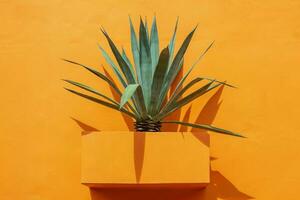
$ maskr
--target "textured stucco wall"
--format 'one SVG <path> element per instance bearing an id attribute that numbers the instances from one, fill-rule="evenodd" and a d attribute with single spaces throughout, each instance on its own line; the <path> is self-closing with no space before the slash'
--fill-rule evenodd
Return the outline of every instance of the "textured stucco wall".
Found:
<path id="1" fill-rule="evenodd" d="M 104 62 L 97 49 L 98 42 L 108 47 L 99 30 L 100 25 L 104 26 L 117 44 L 129 49 L 128 13 L 137 24 L 139 15 L 151 17 L 155 12 L 158 19 L 161 47 L 167 44 L 177 16 L 180 16 L 178 39 L 178 45 L 195 24 L 200 23 L 187 54 L 185 68 L 193 63 L 197 56 L 211 41 L 216 40 L 215 45 L 191 76 L 195 77 L 200 74 L 226 80 L 238 86 L 238 90 L 225 88 L 221 97 L 222 103 L 213 124 L 244 133 L 249 139 L 242 139 L 213 134 L 211 142 L 212 168 L 212 186 L 190 198 L 195 199 L 248 199 L 250 196 L 261 200 L 272 199 L 298 199 L 298 188 L 300 184 L 299 139 L 299 114 L 300 17 L 300 2 L 291 0 L 240 1 L 236 0 L 168 1 L 155 0 L 149 1 L 133 0 L 129 1 L 93 0 L 83 1 L 75 0 L 69 1 L 53 0 L 49 1 L 27 0 L 0 0 L 0 41 L 1 95 L 0 128 L 0 200 L 57 200 L 61 199 L 86 200 L 91 198 L 89 190 L 80 184 L 80 129 L 70 117 L 74 118 L 101 130 L 127 130 L 126 125 L 118 113 L 86 101 L 65 92 L 62 88 L 61 78 L 68 78 L 85 82 L 97 86 L 101 91 L 109 93 L 109 88 L 99 84 L 97 79 L 83 70 L 62 62 L 59 58 L 63 57 L 79 61 L 99 68 Z M 191 121 L 195 120 L 211 94 L 194 103 L 192 108 Z M 92 199 L 117 199 L 116 192 L 103 194 L 92 192 Z M 132 198 L 132 192 L 119 193 L 123 199 Z M 215 116 L 214 110 L 202 112 L 202 116 Z"/>

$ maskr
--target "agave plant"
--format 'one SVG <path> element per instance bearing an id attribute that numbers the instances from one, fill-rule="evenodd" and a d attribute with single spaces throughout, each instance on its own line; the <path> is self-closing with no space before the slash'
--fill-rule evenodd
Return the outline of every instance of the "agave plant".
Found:
<path id="1" fill-rule="evenodd" d="M 222 85 L 233 87 L 225 82 L 202 77 L 198 77 L 186 84 L 184 84 L 188 76 L 196 65 L 211 47 L 213 42 L 208 47 L 182 77 L 176 86 L 174 91 L 168 96 L 172 84 L 182 68 L 185 53 L 189 45 L 196 28 L 196 27 L 189 33 L 176 53 L 174 51 L 176 35 L 178 23 L 177 19 L 173 35 L 167 47 L 160 51 L 159 46 L 159 39 L 156 19 L 154 16 L 151 28 L 151 30 L 148 30 L 147 23 L 140 19 L 139 33 L 138 38 L 132 22 L 129 16 L 131 43 L 131 49 L 134 62 L 131 62 L 124 50 L 120 52 L 106 31 L 102 27 L 101 30 L 108 42 L 108 43 L 117 63 L 117 65 L 103 48 L 99 44 L 99 49 L 106 61 L 112 69 L 120 83 L 125 88 L 120 90 L 114 81 L 113 81 L 102 73 L 88 66 L 64 59 L 65 61 L 82 67 L 89 71 L 107 83 L 115 92 L 121 96 L 120 103 L 102 93 L 86 85 L 70 80 L 63 80 L 69 83 L 93 94 L 97 96 L 98 98 L 70 89 L 64 88 L 70 92 L 94 102 L 119 111 L 135 119 L 135 127 L 138 132 L 160 132 L 161 124 L 166 123 L 173 123 L 207 130 L 219 133 L 242 137 L 236 133 L 209 125 L 203 124 L 194 124 L 186 122 L 176 121 L 169 121 L 163 120 L 170 114 L 203 95 L 208 92 Z M 200 82 L 205 82 L 200 87 L 186 95 L 187 91 L 193 86 Z"/>

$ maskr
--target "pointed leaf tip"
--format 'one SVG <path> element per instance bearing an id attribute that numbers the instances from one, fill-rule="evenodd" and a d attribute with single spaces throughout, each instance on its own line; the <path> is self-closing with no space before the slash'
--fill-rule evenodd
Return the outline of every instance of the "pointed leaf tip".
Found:
<path id="1" fill-rule="evenodd" d="M 102 33 L 103 33 L 106 37 L 107 33 L 103 26 L 101 26 L 100 29 Z"/>
<path id="2" fill-rule="evenodd" d="M 140 24 L 144 24 L 142 17 L 140 15 Z"/>
<path id="3" fill-rule="evenodd" d="M 199 23 L 197 23 L 197 24 L 193 30 L 195 31 L 198 27 Z"/>

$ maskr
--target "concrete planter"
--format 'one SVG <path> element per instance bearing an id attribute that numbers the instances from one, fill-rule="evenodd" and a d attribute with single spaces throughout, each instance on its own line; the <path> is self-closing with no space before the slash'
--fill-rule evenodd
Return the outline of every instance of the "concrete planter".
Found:
<path id="1" fill-rule="evenodd" d="M 159 132 L 155 133 L 127 132 L 92 132 L 82 136 L 82 183 L 90 187 L 104 188 L 109 187 L 159 188 L 198 188 L 205 187 L 209 182 L 209 135 L 201 133 L 195 137 L 196 133 L 182 132 Z"/>

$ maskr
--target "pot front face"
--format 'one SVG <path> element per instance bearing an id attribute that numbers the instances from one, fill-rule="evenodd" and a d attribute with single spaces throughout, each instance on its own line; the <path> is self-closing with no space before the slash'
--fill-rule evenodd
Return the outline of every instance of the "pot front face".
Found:
<path id="1" fill-rule="evenodd" d="M 209 135 L 201 133 L 179 132 L 140 133 L 134 132 L 92 132 L 82 136 L 82 183 L 94 187 L 129 187 L 133 186 L 138 187 L 202 187 L 209 183 Z"/>

